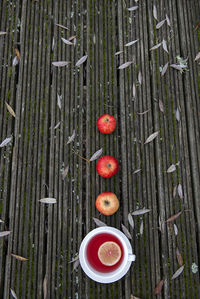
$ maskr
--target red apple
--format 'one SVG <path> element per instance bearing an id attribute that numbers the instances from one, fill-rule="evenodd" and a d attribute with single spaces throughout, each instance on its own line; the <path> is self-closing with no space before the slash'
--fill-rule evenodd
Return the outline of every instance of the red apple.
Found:
<path id="1" fill-rule="evenodd" d="M 109 178 L 116 174 L 118 170 L 118 163 L 116 159 L 112 156 L 102 156 L 97 162 L 96 169 L 99 175 L 105 178 Z"/>
<path id="2" fill-rule="evenodd" d="M 99 194 L 96 200 L 96 207 L 98 210 L 100 212 L 105 215 L 111 215 L 115 213 L 118 210 L 119 206 L 119 201 L 115 194 L 111 192 L 104 192 L 100 194 Z"/>
<path id="3" fill-rule="evenodd" d="M 116 125 L 116 121 L 114 117 L 113 116 L 108 114 L 103 114 L 105 115 L 100 116 L 97 121 L 97 127 L 100 132 L 104 134 L 108 134 L 112 133 L 115 129 Z"/>

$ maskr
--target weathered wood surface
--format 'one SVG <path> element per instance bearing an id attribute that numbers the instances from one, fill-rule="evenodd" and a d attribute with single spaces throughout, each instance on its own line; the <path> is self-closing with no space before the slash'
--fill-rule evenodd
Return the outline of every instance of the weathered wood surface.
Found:
<path id="1" fill-rule="evenodd" d="M 200 227 L 200 208 L 199 204 L 200 184 L 200 115 L 199 96 L 200 92 L 199 61 L 193 61 L 200 50 L 199 1 L 155 1 L 142 0 L 136 1 L 46 1 L 12 1 L 2 0 L 0 4 L 0 30 L 8 33 L 0 36 L 0 143 L 6 138 L 12 136 L 12 140 L 7 146 L 0 148 L 0 220 L 0 231 L 11 230 L 10 236 L 0 238 L 0 298 L 12 298 L 11 288 L 19 298 L 134 298 L 130 295 L 145 299 L 154 297 L 154 289 L 160 280 L 164 279 L 164 286 L 157 298 L 198 298 L 200 292 L 199 273 L 192 273 L 192 263 L 199 265 Z M 131 242 L 137 258 L 127 275 L 118 282 L 107 285 L 98 284 L 87 278 L 80 267 L 74 269 L 74 264 L 70 262 L 77 256 L 81 241 L 86 234 L 96 226 L 92 217 L 98 218 L 109 225 L 121 229 L 121 223 L 128 228 L 133 238 Z M 103 154 L 115 155 L 120 165 L 119 173 L 111 179 L 103 179 L 96 173 L 96 162 L 89 163 L 79 157 L 90 158 L 99 148 L 103 148 Z M 95 198 L 103 191 L 115 192 L 120 200 L 120 209 L 115 215 L 108 217 L 102 215 L 95 209 Z M 106 136 L 99 133 L 96 127 L 96 119 L 104 113 L 113 114 L 117 120 L 117 129 L 112 135 Z M 187 68 L 183 74 L 169 66 L 165 74 L 161 75 L 162 68 L 166 63 L 177 64 L 177 56 L 187 59 Z M 150 213 L 143 216 L 134 216 L 135 226 L 133 231 L 128 222 L 128 213 L 144 207 L 151 209 Z M 181 254 L 185 265 L 183 273 L 176 280 L 171 280 L 172 276 L 180 266 L 176 256 L 177 246 Z M 46 197 L 56 198 L 57 203 L 53 205 L 42 204 L 39 200 Z M 149 50 L 164 39 L 167 41 L 168 54 L 162 46 L 155 50 Z M 52 61 L 71 61 L 67 67 L 54 67 Z M 148 136 L 159 130 L 158 136 L 151 143 L 143 144 Z M 168 225 L 165 220 L 182 210 L 182 215 Z M 17 47 L 21 57 L 18 66 L 12 66 Z M 166 18 L 166 13 L 170 20 L 171 26 L 166 21 L 160 29 L 156 29 L 156 24 Z M 65 45 L 60 38 L 68 38 L 74 35 L 73 45 Z M 88 59 L 77 68 L 76 62 L 87 53 Z M 119 66 L 128 61 L 134 62 L 124 70 L 118 70 Z M 15 119 L 7 110 L 6 101 L 16 113 Z M 15 254 L 29 259 L 22 262 L 10 255 Z M 173 173 L 166 173 L 171 164 L 177 165 Z M 182 187 L 183 195 L 173 192 L 178 185 Z M 68 138 L 75 131 L 74 141 L 67 145 Z M 158 22 L 153 16 L 153 4 L 157 9 Z M 66 177 L 62 178 L 63 171 L 68 165 L 69 171 Z M 139 39 L 133 46 L 125 47 L 127 43 Z M 134 12 L 127 9 L 134 6 L 139 6 Z M 174 222 L 179 230 L 176 236 L 174 229 Z M 64 29 L 54 24 L 61 24 L 69 29 Z M 144 232 L 139 231 L 143 220 Z M 58 94 L 61 100 L 61 109 L 58 104 Z M 133 83 L 137 94 L 133 96 Z M 162 230 L 158 230 L 160 218 Z M 114 54 L 122 49 L 121 55 Z"/>

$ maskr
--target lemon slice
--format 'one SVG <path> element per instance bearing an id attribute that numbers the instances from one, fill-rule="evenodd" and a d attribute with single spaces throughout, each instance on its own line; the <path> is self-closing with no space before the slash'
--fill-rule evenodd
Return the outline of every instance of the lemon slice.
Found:
<path id="1" fill-rule="evenodd" d="M 107 266 L 112 266 L 116 264 L 120 260 L 121 256 L 122 255 L 120 246 L 116 243 L 112 241 L 107 241 L 109 242 L 105 242 L 99 247 L 98 252 L 98 257 L 102 264 L 106 265 Z"/>

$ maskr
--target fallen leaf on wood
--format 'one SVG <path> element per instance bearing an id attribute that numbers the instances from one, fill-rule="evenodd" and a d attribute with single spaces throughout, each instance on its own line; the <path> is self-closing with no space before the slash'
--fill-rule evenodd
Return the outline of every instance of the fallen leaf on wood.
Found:
<path id="1" fill-rule="evenodd" d="M 180 212 L 174 215 L 169 218 L 168 218 L 166 222 L 168 223 L 173 221 L 177 219 L 182 213 L 184 211 L 180 211 Z"/>
<path id="2" fill-rule="evenodd" d="M 156 286 L 154 290 L 154 294 L 157 295 L 161 293 L 164 283 L 164 280 L 161 280 Z"/>
<path id="3" fill-rule="evenodd" d="M 21 256 L 17 255 L 11 253 L 11 257 L 12 256 L 18 260 L 21 261 L 27 261 L 28 259 Z"/>
<path id="4" fill-rule="evenodd" d="M 138 115 L 143 115 L 149 112 L 151 110 L 149 109 L 143 112 L 137 112 Z"/>
<path id="5" fill-rule="evenodd" d="M 55 204 L 56 203 L 56 199 L 54 198 L 45 198 L 38 200 L 42 203 L 49 204 Z"/>
<path id="6" fill-rule="evenodd" d="M 171 279 L 172 280 L 176 279 L 179 275 L 180 277 L 180 275 L 183 271 L 184 269 L 184 265 L 180 267 L 174 274 Z"/>
<path id="7" fill-rule="evenodd" d="M 1 219 L 0 218 L 0 223 L 4 223 L 5 222 Z"/>
<path id="8" fill-rule="evenodd" d="M 151 48 L 150 47 L 150 51 L 157 49 L 162 45 L 162 42 L 157 44 Z"/>
<path id="9" fill-rule="evenodd" d="M 130 233 L 126 227 L 122 224 L 121 225 L 122 229 L 124 233 L 127 237 L 127 238 L 132 239 L 132 237 Z"/>
<path id="10" fill-rule="evenodd" d="M 176 170 L 176 166 L 173 164 L 167 169 L 167 173 L 170 173 L 175 171 Z"/>
<path id="11" fill-rule="evenodd" d="M 57 122 L 59 123 L 53 128 L 56 129 L 60 126 L 61 122 Z"/>
<path id="12" fill-rule="evenodd" d="M 128 221 L 130 225 L 132 228 L 133 230 L 134 228 L 134 221 L 132 216 L 130 212 L 128 215 Z"/>
<path id="13" fill-rule="evenodd" d="M 132 41 L 124 45 L 127 47 L 132 45 L 139 41 L 139 39 Z"/>
<path id="14" fill-rule="evenodd" d="M 100 149 L 94 153 L 90 159 L 90 162 L 96 160 L 97 159 L 102 155 L 103 149 L 102 148 Z"/>
<path id="15" fill-rule="evenodd" d="M 167 48 L 167 44 L 166 40 L 163 39 L 162 46 L 163 44 L 163 50 L 164 48 L 165 52 L 169 53 Z"/>
<path id="16" fill-rule="evenodd" d="M 69 166 L 67 166 L 64 170 L 62 174 L 62 179 L 64 180 L 67 175 L 69 171 Z"/>
<path id="17" fill-rule="evenodd" d="M 121 65 L 120 65 L 118 69 L 124 69 L 130 66 L 133 62 L 134 61 L 129 61 L 127 62 L 126 62 Z"/>
<path id="18" fill-rule="evenodd" d="M 134 171 L 133 174 L 136 174 L 142 170 L 140 169 L 138 169 Z"/>
<path id="19" fill-rule="evenodd" d="M 61 67 L 66 66 L 71 62 L 68 61 L 59 61 L 55 62 L 52 62 L 53 65 L 57 67 Z"/>
<path id="20" fill-rule="evenodd" d="M 60 24 L 55 23 L 55 25 L 63 29 L 69 30 L 70 29 Z"/>
<path id="21" fill-rule="evenodd" d="M 146 140 L 144 144 L 150 143 L 152 141 L 158 136 L 159 132 L 159 131 L 156 132 L 151 134 Z"/>
<path id="22" fill-rule="evenodd" d="M 142 215 L 147 213 L 150 212 L 150 209 L 139 209 L 141 210 L 137 210 L 133 212 L 132 211 L 132 215 L 137 216 L 138 215 Z"/>
<path id="23" fill-rule="evenodd" d="M 180 65 L 176 64 L 172 64 L 169 66 L 181 72 L 182 74 L 183 70 L 183 67 Z"/>
<path id="24" fill-rule="evenodd" d="M 72 136 L 70 136 L 67 142 L 67 144 L 70 144 L 75 138 L 75 129 L 72 134 Z"/>
<path id="25" fill-rule="evenodd" d="M 153 14 L 154 20 L 155 18 L 158 22 L 157 12 L 157 9 L 155 5 L 153 5 Z"/>
<path id="26" fill-rule="evenodd" d="M 164 113 L 164 106 L 162 101 L 160 99 L 159 102 L 159 107 L 160 111 Z"/>
<path id="27" fill-rule="evenodd" d="M 200 59 L 200 52 L 196 55 L 195 60 L 196 61 Z"/>
<path id="28" fill-rule="evenodd" d="M 73 267 L 73 271 L 75 271 L 78 267 L 80 263 L 79 259 L 78 259 L 74 262 Z"/>
<path id="29" fill-rule="evenodd" d="M 58 94 L 57 95 L 57 104 L 60 110 L 61 110 L 61 97 L 63 97 Z"/>
<path id="30" fill-rule="evenodd" d="M 130 299 L 140 299 L 140 298 L 135 296 L 131 294 L 131 295 Z"/>
<path id="31" fill-rule="evenodd" d="M 164 66 L 161 73 L 162 76 L 165 74 L 168 68 L 169 62 L 167 62 Z"/>
<path id="32" fill-rule="evenodd" d="M 47 276 L 45 275 L 43 282 L 43 291 L 44 299 L 48 298 L 47 297 Z"/>
<path id="33" fill-rule="evenodd" d="M 142 219 L 140 226 L 140 235 L 143 235 L 144 224 Z"/>
<path id="34" fill-rule="evenodd" d="M 76 38 L 76 35 L 72 35 L 74 36 L 70 36 L 68 39 L 68 41 L 70 41 Z"/>
<path id="35" fill-rule="evenodd" d="M 8 33 L 6 32 L 0 31 L 0 36 L 5 35 Z"/>
<path id="36" fill-rule="evenodd" d="M 68 40 L 64 38 L 61 38 L 61 39 L 65 44 L 69 45 L 73 45 L 73 43 Z"/>
<path id="37" fill-rule="evenodd" d="M 178 234 L 178 229 L 176 225 L 176 224 L 173 225 L 174 229 L 174 232 L 177 237 Z"/>
<path id="38" fill-rule="evenodd" d="M 98 227 L 107 226 L 104 222 L 100 221 L 98 218 L 94 218 L 93 216 L 93 219 L 95 223 Z"/>
<path id="39" fill-rule="evenodd" d="M 17 57 L 18 56 L 15 56 L 12 62 L 12 66 L 14 66 L 18 65 L 19 61 Z"/>
<path id="40" fill-rule="evenodd" d="M 0 147 L 2 147 L 7 146 L 7 145 L 12 139 L 12 137 L 9 137 L 5 139 L 1 142 Z"/>
<path id="41" fill-rule="evenodd" d="M 177 197 L 176 196 L 177 186 L 175 186 L 173 190 L 173 198 Z"/>
<path id="42" fill-rule="evenodd" d="M 138 81 L 141 86 L 142 83 L 142 76 L 141 71 L 139 71 L 138 76 Z"/>
<path id="43" fill-rule="evenodd" d="M 88 57 L 88 55 L 86 55 L 82 56 L 77 62 L 76 65 L 77 67 L 84 63 L 87 59 Z"/>
<path id="44" fill-rule="evenodd" d="M 11 106 L 6 102 L 5 103 L 7 108 L 10 114 L 14 117 L 16 117 L 15 113 Z"/>
<path id="45" fill-rule="evenodd" d="M 134 11 L 138 9 L 138 6 L 133 6 L 127 9 L 130 11 Z"/>
<path id="46" fill-rule="evenodd" d="M 176 115 L 176 119 L 179 123 L 180 119 L 180 112 L 178 108 L 176 110 L 175 117 Z"/>
<path id="47" fill-rule="evenodd" d="M 78 255 L 73 258 L 72 259 L 70 262 L 67 263 L 72 263 L 79 259 L 79 255 Z"/>
<path id="48" fill-rule="evenodd" d="M 18 298 L 14 290 L 10 288 L 11 294 L 13 298 L 18 299 Z"/>
<path id="49" fill-rule="evenodd" d="M 3 237 L 8 235 L 12 232 L 10 231 L 2 231 L 4 232 L 0 232 L 0 237 Z"/>
<path id="50" fill-rule="evenodd" d="M 166 19 L 168 27 L 169 26 L 171 26 L 170 20 L 167 14 L 166 15 Z"/>
<path id="51" fill-rule="evenodd" d="M 133 97 L 135 98 L 136 96 L 136 87 L 134 82 L 132 88 Z"/>
<path id="52" fill-rule="evenodd" d="M 184 262 L 183 264 L 183 259 L 181 254 L 178 248 L 178 246 L 176 250 L 176 255 L 179 266 L 183 266 Z"/>
<path id="53" fill-rule="evenodd" d="M 161 21 L 156 25 L 156 29 L 158 29 L 162 27 L 166 20 L 167 19 L 165 19 Z"/>
<path id="54" fill-rule="evenodd" d="M 119 51 L 115 53 L 115 57 L 116 56 L 120 54 L 124 52 L 123 51 Z"/>
<path id="55" fill-rule="evenodd" d="M 182 199 L 183 199 L 183 194 L 182 185 L 180 184 L 179 183 L 177 189 L 179 197 Z"/>

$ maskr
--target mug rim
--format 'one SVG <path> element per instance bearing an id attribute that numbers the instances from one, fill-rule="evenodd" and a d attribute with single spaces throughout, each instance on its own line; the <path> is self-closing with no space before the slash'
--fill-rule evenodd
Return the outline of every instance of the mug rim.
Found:
<path id="1" fill-rule="evenodd" d="M 86 235 L 82 241 L 81 244 L 79 252 L 79 258 L 81 266 L 85 273 L 93 280 L 102 283 L 110 283 L 118 280 L 124 276 L 128 271 L 131 265 L 132 261 L 128 259 L 128 255 L 133 254 L 131 245 L 127 237 L 119 230 L 113 227 L 108 226 L 104 226 L 104 227 L 95 228 Z M 97 271 L 89 265 L 89 262 L 87 261 L 86 254 L 87 245 L 89 241 L 94 236 L 102 232 L 106 233 L 110 233 L 114 235 L 119 239 L 123 246 L 124 252 L 124 258 L 121 265 L 115 270 L 114 271 L 105 273 L 106 272 L 101 272 Z"/>

